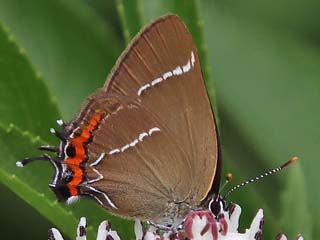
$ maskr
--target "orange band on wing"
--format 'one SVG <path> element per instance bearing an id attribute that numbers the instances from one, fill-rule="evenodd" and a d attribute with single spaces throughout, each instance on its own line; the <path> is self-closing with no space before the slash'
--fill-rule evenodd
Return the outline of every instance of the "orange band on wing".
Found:
<path id="1" fill-rule="evenodd" d="M 83 180 L 84 173 L 82 168 L 80 166 L 81 163 L 85 161 L 87 157 L 86 154 L 85 144 L 89 141 L 92 135 L 92 132 L 96 129 L 104 114 L 104 112 L 99 112 L 101 113 L 96 113 L 90 120 L 88 125 L 82 129 L 80 135 L 76 137 L 69 140 L 72 145 L 74 146 L 75 152 L 75 156 L 71 158 L 71 157 L 67 158 L 65 161 L 70 169 L 71 169 L 73 173 L 73 177 L 72 179 L 67 185 L 69 189 L 71 196 L 75 196 L 79 195 L 77 187 Z"/>

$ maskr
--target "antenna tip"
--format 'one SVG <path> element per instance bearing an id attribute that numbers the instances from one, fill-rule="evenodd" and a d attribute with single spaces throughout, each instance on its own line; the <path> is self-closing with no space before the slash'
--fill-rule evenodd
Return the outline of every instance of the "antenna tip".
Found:
<path id="1" fill-rule="evenodd" d="M 289 161 L 292 163 L 296 162 L 299 158 L 297 156 L 293 156 Z"/>
<path id="2" fill-rule="evenodd" d="M 22 168 L 24 166 L 22 162 L 21 161 L 17 161 L 16 164 L 16 166 Z"/>
<path id="3" fill-rule="evenodd" d="M 58 119 L 57 121 L 56 119 L 57 124 L 62 127 L 66 126 L 65 125 L 64 121 L 62 119 Z"/>
<path id="4" fill-rule="evenodd" d="M 292 164 L 296 162 L 298 159 L 298 157 L 296 156 L 291 157 L 286 163 L 285 163 L 280 167 L 283 168 L 287 167 Z"/>
<path id="5" fill-rule="evenodd" d="M 226 178 L 227 181 L 231 181 L 233 177 L 232 173 L 227 173 Z"/>

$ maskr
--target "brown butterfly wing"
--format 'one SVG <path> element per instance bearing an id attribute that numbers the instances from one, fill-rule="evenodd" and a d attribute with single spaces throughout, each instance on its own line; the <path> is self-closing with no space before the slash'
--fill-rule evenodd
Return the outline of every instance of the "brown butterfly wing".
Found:
<path id="1" fill-rule="evenodd" d="M 194 170 L 196 179 L 195 183 L 201 182 L 207 184 L 200 186 L 198 200 L 203 198 L 205 194 L 211 186 L 215 172 L 217 160 L 217 135 L 214 120 L 204 82 L 197 50 L 191 36 L 183 22 L 176 15 L 169 15 L 158 19 L 145 28 L 135 39 L 131 45 L 120 58 L 113 71 L 109 80 L 104 88 L 106 92 L 138 98 L 145 107 L 159 116 L 159 117 L 179 140 L 191 159 L 190 163 Z M 164 78 L 164 74 L 169 72 L 180 66 L 182 68 L 187 65 L 189 60 L 191 65 L 191 53 L 194 53 L 194 65 L 187 73 L 176 76 L 171 76 L 152 87 L 152 81 L 160 77 Z M 144 86 L 147 88 L 139 95 L 139 91 Z"/>
<path id="2" fill-rule="evenodd" d="M 116 103 L 114 95 L 112 98 L 104 97 L 96 99 L 95 104 L 90 107 L 96 111 L 106 111 L 107 113 L 94 135 L 93 141 L 88 146 L 89 160 L 86 167 L 86 174 L 88 182 L 81 186 L 82 193 L 95 195 L 102 204 L 115 214 L 156 221 L 165 218 L 158 213 L 168 212 L 168 201 L 181 201 L 189 195 L 189 187 L 192 183 L 191 166 L 186 165 L 185 161 L 187 157 L 182 147 L 163 122 L 136 101 L 129 101 L 120 97 Z M 100 163 L 93 164 L 100 156 L 105 153 Z M 116 104 L 113 110 L 109 110 L 111 104 Z M 99 179 L 99 175 L 104 177 Z"/>
<path id="3" fill-rule="evenodd" d="M 103 103 L 108 97 L 117 98 L 122 109 L 104 121 L 95 132 L 93 141 L 88 145 L 89 165 L 98 158 L 103 150 L 106 155 L 100 164 L 95 167 L 103 175 L 104 179 L 92 183 L 93 187 L 107 193 L 109 198 L 118 208 L 110 208 L 112 212 L 122 215 L 139 217 L 145 219 L 155 219 L 158 213 L 167 209 L 169 201 L 186 201 L 195 207 L 206 197 L 212 186 L 217 166 L 218 150 L 217 135 L 213 116 L 205 87 L 197 50 L 187 29 L 181 20 L 177 16 L 169 15 L 158 19 L 141 32 L 120 58 L 104 89 L 105 95 L 99 108 L 107 107 L 107 102 Z M 141 133 L 146 133 L 154 128 L 160 129 L 134 146 L 121 151 L 122 148 L 136 140 Z M 106 201 L 106 196 L 99 192 L 99 201 Z M 117 153 L 108 155 L 113 149 L 120 149 Z"/>

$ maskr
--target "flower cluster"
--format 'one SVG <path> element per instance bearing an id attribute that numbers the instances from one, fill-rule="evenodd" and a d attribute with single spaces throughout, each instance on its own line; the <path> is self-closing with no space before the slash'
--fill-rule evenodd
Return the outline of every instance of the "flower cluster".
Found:
<path id="1" fill-rule="evenodd" d="M 111 226 L 110 222 L 105 220 L 106 221 L 101 222 L 99 226 L 97 236 L 97 240 L 120 240 L 120 238 L 117 233 L 116 231 L 111 230 Z M 82 217 L 81 216 L 77 229 L 77 235 L 76 240 L 86 240 L 86 218 Z M 51 228 L 49 231 L 49 240 L 63 240 L 63 238 L 60 232 L 55 228 Z"/>
<path id="2" fill-rule="evenodd" d="M 263 213 L 263 209 L 259 209 L 249 228 L 243 233 L 238 233 L 239 217 L 240 219 L 241 210 L 240 206 L 233 204 L 229 206 L 227 211 L 222 210 L 216 218 L 210 211 L 199 211 L 191 212 L 185 219 L 182 230 L 176 231 L 178 230 L 160 231 L 152 226 L 144 232 L 140 220 L 135 220 L 135 230 L 136 240 L 258 240 L 262 239 L 262 233 L 264 221 Z M 120 238 L 116 231 L 111 230 L 111 225 L 109 221 L 103 221 L 98 228 L 97 240 L 120 240 Z M 82 217 L 80 220 L 77 230 L 77 240 L 86 240 L 86 219 Z M 49 240 L 63 240 L 63 237 L 57 229 L 53 228 L 49 230 Z M 285 235 L 280 233 L 276 236 L 275 240 L 288 240 Z M 299 240 L 303 240 L 302 236 L 298 235 L 296 239 Z"/>

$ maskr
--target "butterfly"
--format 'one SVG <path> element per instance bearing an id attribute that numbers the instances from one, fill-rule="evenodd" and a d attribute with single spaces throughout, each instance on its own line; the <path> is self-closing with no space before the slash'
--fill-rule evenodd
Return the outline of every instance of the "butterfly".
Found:
<path id="1" fill-rule="evenodd" d="M 219 196 L 221 161 L 217 127 L 206 89 L 197 48 L 188 29 L 178 16 L 170 14 L 156 19 L 138 34 L 119 58 L 108 77 L 104 86 L 86 99 L 78 113 L 71 122 L 66 123 L 61 120 L 56 121 L 63 131 L 50 130 L 60 139 L 60 146 L 41 146 L 41 150 L 54 152 L 55 156 L 44 154 L 39 157 L 25 159 L 17 164 L 22 166 L 36 159 L 48 160 L 55 167 L 55 174 L 49 185 L 56 194 L 59 200 L 69 203 L 76 201 L 81 196 L 88 196 L 94 199 L 111 213 L 125 217 L 151 221 L 158 224 L 178 226 L 191 210 L 216 209 Z"/>

